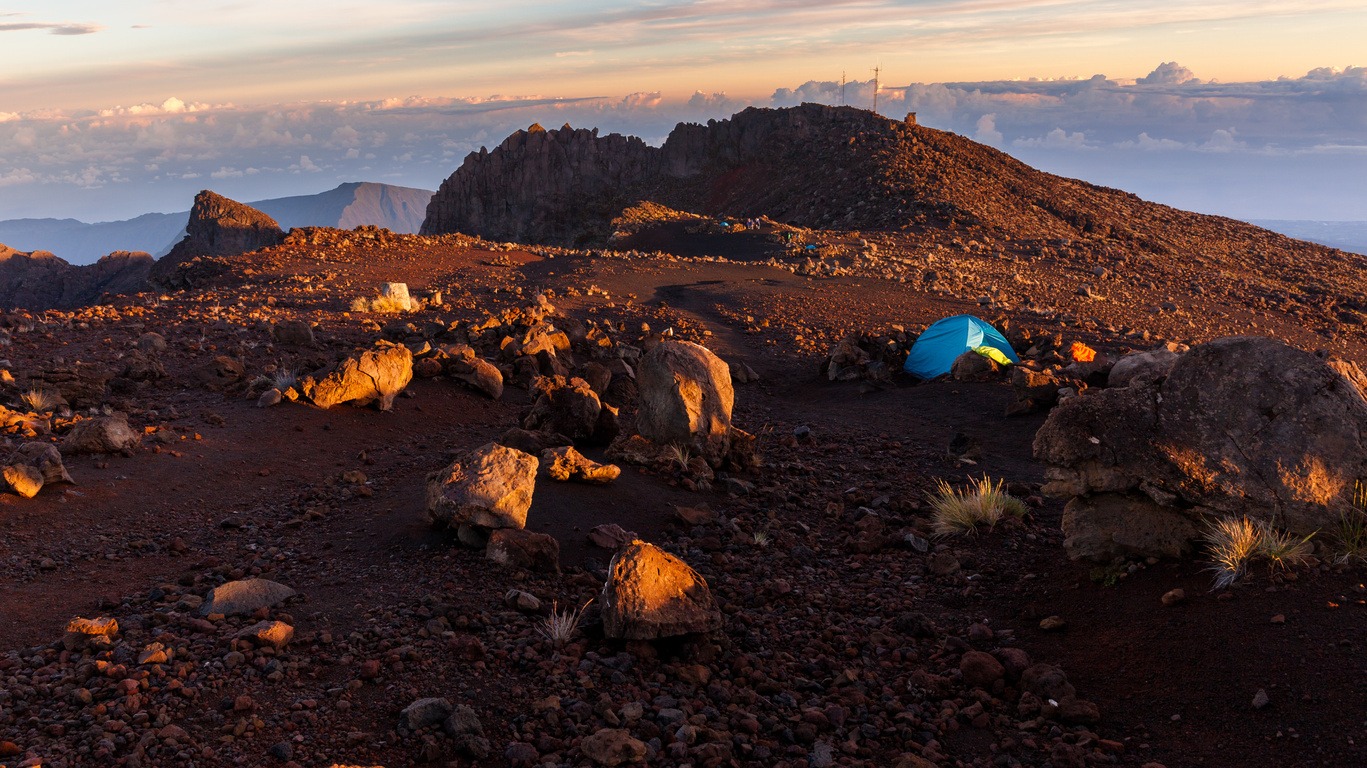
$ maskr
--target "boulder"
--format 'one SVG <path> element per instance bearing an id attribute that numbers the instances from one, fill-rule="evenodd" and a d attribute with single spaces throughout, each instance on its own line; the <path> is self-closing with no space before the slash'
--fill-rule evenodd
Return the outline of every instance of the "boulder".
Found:
<path id="1" fill-rule="evenodd" d="M 580 745 L 581 752 L 596 764 L 610 768 L 617 766 L 637 764 L 645 760 L 647 753 L 646 745 L 631 735 L 628 730 L 616 728 L 603 728 L 583 739 Z"/>
<path id="2" fill-rule="evenodd" d="M 411 381 L 413 376 L 412 353 L 402 345 L 391 345 L 368 351 L 348 358 L 320 378 L 309 376 L 301 380 L 300 388 L 304 396 L 320 408 L 326 409 L 341 403 L 350 403 L 361 408 L 375 402 L 382 411 L 390 410 L 394 399 Z"/>
<path id="3" fill-rule="evenodd" d="M 414 307 L 407 284 L 402 282 L 388 282 L 381 285 L 379 291 L 379 301 L 392 310 L 406 312 L 411 311 Z"/>
<path id="4" fill-rule="evenodd" d="M 1067 503 L 1062 520 L 1066 550 L 1071 558 L 1106 561 L 1118 556 L 1150 556 L 1178 558 L 1191 552 L 1193 543 L 1201 534 L 1201 524 L 1190 512 L 1161 505 L 1146 497 L 1130 494 L 1103 493 L 1076 497 Z"/>
<path id="5" fill-rule="evenodd" d="M 235 636 L 239 639 L 245 639 L 263 647 L 269 647 L 279 650 L 285 647 L 292 641 L 295 631 L 292 626 L 284 622 L 262 620 L 239 631 Z"/>
<path id="6" fill-rule="evenodd" d="M 161 334 L 154 332 L 146 332 L 139 337 L 135 344 L 137 350 L 148 355 L 158 355 L 164 353 L 167 349 L 167 343 L 165 339 Z"/>
<path id="7" fill-rule="evenodd" d="M 270 580 L 259 578 L 247 579 L 227 582 L 211 590 L 208 597 L 200 607 L 199 613 L 204 616 L 219 614 L 226 616 L 235 615 L 250 615 L 259 609 L 273 606 L 296 595 L 296 591 L 289 587 Z"/>
<path id="8" fill-rule="evenodd" d="M 618 478 L 621 472 L 620 468 L 614 465 L 597 463 L 589 459 L 570 446 L 546 449 L 541 455 L 541 460 L 549 476 L 554 480 L 564 482 L 572 481 L 601 485 L 610 483 Z"/>
<path id="9" fill-rule="evenodd" d="M 1195 535 L 1202 515 L 1243 516 L 1300 534 L 1332 529 L 1350 504 L 1355 480 L 1367 476 L 1367 399 L 1357 385 L 1327 361 L 1269 338 L 1237 337 L 1211 341 L 1179 356 L 1165 378 L 1136 376 L 1125 387 L 1088 391 L 1057 406 L 1034 439 L 1034 455 L 1047 465 L 1045 493 L 1064 497 L 1098 497 L 1072 504 L 1066 523 L 1073 557 L 1108 558 L 1120 554 L 1162 556 L 1186 549 L 1175 540 Z"/>
<path id="10" fill-rule="evenodd" d="M 139 446 L 139 435 L 131 429 L 124 414 L 116 413 L 108 416 L 100 416 L 81 421 L 67 434 L 62 448 L 69 454 L 91 454 L 130 453 Z"/>
<path id="11" fill-rule="evenodd" d="M 610 638 L 630 640 L 648 640 L 713 631 L 721 625 L 721 617 L 706 581 L 682 560 L 647 542 L 634 540 L 617 552 L 610 563 L 601 601 L 604 632 Z"/>
<path id="12" fill-rule="evenodd" d="M 571 445 L 572 441 L 566 436 L 548 432 L 536 432 L 514 427 L 498 438 L 497 442 L 502 445 L 535 455 L 539 455 L 549 448 Z"/>
<path id="13" fill-rule="evenodd" d="M 637 538 L 635 532 L 627 531 L 615 523 L 599 524 L 591 529 L 587 536 L 589 542 L 598 547 L 611 550 L 615 550 L 629 543 Z"/>
<path id="14" fill-rule="evenodd" d="M 1149 351 L 1132 353 L 1122 357 L 1114 363 L 1109 372 L 1106 384 L 1110 387 L 1125 387 L 1136 381 L 1147 381 L 1161 379 L 1167 376 L 1179 359 L 1189 348 L 1185 345 L 1169 343 Z"/>
<path id="15" fill-rule="evenodd" d="M 559 545 L 556 539 L 548 534 L 530 531 L 519 528 L 498 528 L 490 533 L 485 552 L 486 558 L 499 564 L 533 571 L 559 573 Z"/>
<path id="16" fill-rule="evenodd" d="M 460 456 L 448 467 L 428 477 L 427 509 L 429 518 L 436 526 L 449 527 L 470 524 L 491 528 L 523 528 L 532 499 L 539 462 L 536 457 L 492 442 Z"/>
<path id="17" fill-rule="evenodd" d="M 36 468 L 27 464 L 6 465 L 0 470 L 0 474 L 8 488 L 24 498 L 32 498 L 37 495 L 44 485 L 44 479 L 42 473 Z"/>
<path id="18" fill-rule="evenodd" d="M 445 371 L 454 378 L 496 400 L 501 397 L 504 386 L 504 380 L 502 372 L 497 366 L 477 356 L 474 350 L 466 345 L 456 345 L 449 348 L 443 348 L 448 356 L 445 362 Z"/>
<path id="19" fill-rule="evenodd" d="M 194 369 L 193 376 L 200 386 L 216 392 L 231 388 L 241 382 L 246 374 L 245 367 L 241 361 L 225 355 L 220 355 Z"/>
<path id="20" fill-rule="evenodd" d="M 315 342 L 314 330 L 311 324 L 303 320 L 285 320 L 272 326 L 271 331 L 272 340 L 276 343 L 287 346 L 313 346 Z"/>
<path id="21" fill-rule="evenodd" d="M 959 355 L 951 364 L 950 375 L 953 380 L 960 381 L 979 381 L 990 380 L 1001 370 L 1001 366 L 988 357 L 969 350 Z"/>
<path id="22" fill-rule="evenodd" d="M 663 341 L 648 352 L 642 359 L 637 375 L 639 410 L 636 423 L 640 435 L 657 444 L 675 444 L 689 447 L 715 465 L 726 453 L 730 446 L 731 418 L 734 396 L 729 369 L 725 362 L 702 346 L 682 341 Z"/>
<path id="23" fill-rule="evenodd" d="M 10 457 L 10 462 L 28 464 L 39 471 L 45 484 L 64 483 L 75 484 L 64 466 L 61 454 L 55 445 L 48 443 L 30 442 L 18 446 Z"/>
<path id="24" fill-rule="evenodd" d="M 452 713 L 454 709 L 450 701 L 443 697 L 431 697 L 416 700 L 402 710 L 400 714 L 400 721 L 407 729 L 415 731 L 426 727 L 443 723 Z"/>
<path id="25" fill-rule="evenodd" d="M 552 432 L 562 434 L 574 440 L 585 440 L 593 438 L 598 429 L 599 419 L 602 409 L 601 401 L 587 382 L 582 379 L 556 376 L 543 378 L 537 383 L 540 394 L 528 416 L 524 419 L 523 426 L 527 430 Z"/>

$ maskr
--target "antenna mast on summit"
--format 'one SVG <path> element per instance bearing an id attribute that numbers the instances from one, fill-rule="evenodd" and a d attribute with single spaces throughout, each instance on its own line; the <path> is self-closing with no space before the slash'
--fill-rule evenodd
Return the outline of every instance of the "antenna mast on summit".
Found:
<path id="1" fill-rule="evenodd" d="M 881 70 L 881 66 L 877 66 L 873 70 L 875 76 L 874 81 L 873 106 L 873 112 L 877 113 L 878 109 L 877 105 L 879 89 L 879 77 Z"/>
<path id="2" fill-rule="evenodd" d="M 845 99 L 846 79 L 846 73 L 842 69 L 842 74 L 840 90 L 840 103 L 843 107 L 846 103 Z"/>

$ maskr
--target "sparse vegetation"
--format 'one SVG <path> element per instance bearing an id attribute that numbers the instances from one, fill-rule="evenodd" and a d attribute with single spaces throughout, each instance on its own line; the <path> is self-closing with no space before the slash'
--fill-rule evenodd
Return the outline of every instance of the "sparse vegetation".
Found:
<path id="1" fill-rule="evenodd" d="M 410 298 L 410 306 L 405 306 L 391 296 L 377 295 L 373 297 L 357 297 L 350 303 L 350 310 L 354 312 L 369 312 L 381 314 L 395 314 L 418 310 L 420 306 L 416 298 Z"/>
<path id="2" fill-rule="evenodd" d="M 1235 583 L 1246 573 L 1249 563 L 1258 558 L 1267 560 L 1271 568 L 1287 570 L 1308 565 L 1313 551 L 1311 541 L 1315 533 L 1300 537 L 1285 531 L 1280 531 L 1268 522 L 1254 522 L 1245 517 L 1240 519 L 1222 518 L 1208 522 L 1205 539 L 1212 564 L 1210 568 L 1215 574 L 1213 589 L 1222 589 Z"/>
<path id="3" fill-rule="evenodd" d="M 761 548 L 767 548 L 771 542 L 771 537 L 769 533 L 764 531 L 753 532 L 752 539 L 753 544 Z"/>
<path id="4" fill-rule="evenodd" d="M 1359 480 L 1355 485 L 1351 508 L 1342 512 L 1335 533 L 1339 545 L 1340 553 L 1337 559 L 1339 563 L 1360 562 L 1367 562 L 1367 485 Z"/>
<path id="5" fill-rule="evenodd" d="M 676 465 L 679 471 L 684 472 L 688 470 L 689 463 L 691 459 L 691 451 L 687 445 L 680 443 L 674 443 L 666 446 L 666 455 L 670 462 Z"/>
<path id="6" fill-rule="evenodd" d="M 283 392 L 298 384 L 298 372 L 295 368 L 289 367 L 282 367 L 273 373 L 271 381 L 273 386 L 277 389 Z"/>
<path id="7" fill-rule="evenodd" d="M 1315 533 L 1299 538 L 1289 532 L 1279 531 L 1269 524 L 1261 523 L 1258 527 L 1258 535 L 1257 554 L 1267 559 L 1272 567 L 1287 570 L 1308 565 L 1313 546 L 1310 542 Z"/>
<path id="8" fill-rule="evenodd" d="M 50 391 L 39 388 L 33 388 L 21 394 L 21 402 L 34 413 L 43 413 L 53 411 L 59 403 L 59 397 Z"/>
<path id="9" fill-rule="evenodd" d="M 985 474 L 981 479 L 963 489 L 956 489 L 943 480 L 937 480 L 936 495 L 931 501 L 934 516 L 933 529 L 937 535 L 967 534 L 976 532 L 978 526 L 986 525 L 991 530 L 1006 516 L 1023 517 L 1027 510 L 1024 502 L 1006 493 L 1004 481 L 994 481 Z"/>
<path id="10" fill-rule="evenodd" d="M 561 647 L 572 638 L 578 628 L 584 612 L 591 603 L 592 598 L 579 608 L 562 612 L 558 611 L 558 605 L 554 602 L 551 614 L 547 617 L 543 626 L 537 628 L 538 633 L 555 647 Z"/>

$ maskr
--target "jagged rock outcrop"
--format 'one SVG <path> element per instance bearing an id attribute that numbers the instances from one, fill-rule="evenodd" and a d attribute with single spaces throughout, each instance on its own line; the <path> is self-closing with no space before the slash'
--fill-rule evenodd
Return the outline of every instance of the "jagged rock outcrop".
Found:
<path id="1" fill-rule="evenodd" d="M 186 227 L 186 236 L 165 256 L 156 262 L 151 275 L 153 281 L 163 285 L 178 286 L 185 284 L 184 276 L 179 274 L 181 265 L 197 257 L 206 256 L 232 256 L 276 245 L 283 241 L 285 233 L 273 218 L 251 207 L 224 197 L 207 189 L 197 194 Z"/>
<path id="2" fill-rule="evenodd" d="M 1033 441 L 1035 458 L 1047 464 L 1045 494 L 1072 498 L 1064 512 L 1065 545 L 1072 557 L 1099 559 L 1130 555 L 1172 556 L 1181 553 L 1200 530 L 1202 517 L 1246 517 L 1303 535 L 1334 528 L 1351 501 L 1355 481 L 1367 476 L 1367 393 L 1360 388 L 1355 366 L 1327 361 L 1269 338 L 1235 337 L 1208 342 L 1176 357 L 1167 375 L 1135 378 L 1127 386 L 1087 392 L 1056 407 Z"/>
<path id="3" fill-rule="evenodd" d="M 145 253 L 113 252 L 91 265 L 75 266 L 46 251 L 21 252 L 0 243 L 0 307 L 38 310 L 53 309 L 70 309 L 95 303 L 106 295 L 136 293 L 146 288 L 148 275 L 153 265 L 152 257 Z"/>

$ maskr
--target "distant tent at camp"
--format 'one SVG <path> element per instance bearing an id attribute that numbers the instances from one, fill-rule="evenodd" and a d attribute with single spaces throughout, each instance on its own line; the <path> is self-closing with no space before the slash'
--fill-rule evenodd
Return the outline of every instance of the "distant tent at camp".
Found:
<path id="1" fill-rule="evenodd" d="M 976 317 L 964 314 L 945 318 L 933 324 L 920 335 L 912 347 L 904 365 L 905 372 L 923 379 L 930 379 L 949 373 L 954 360 L 965 352 L 984 347 L 995 350 L 1013 363 L 1020 362 L 1010 345 L 998 330 L 988 323 Z"/>

